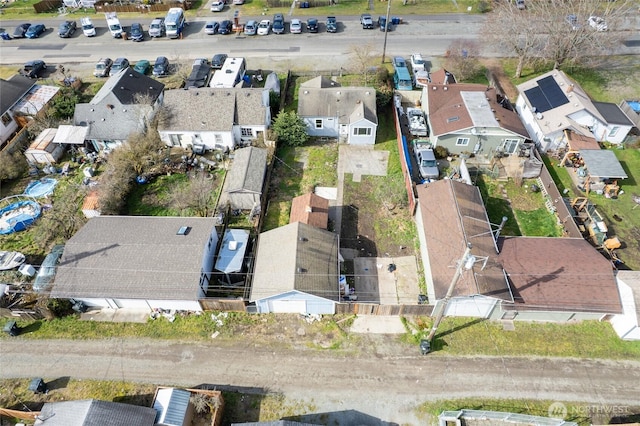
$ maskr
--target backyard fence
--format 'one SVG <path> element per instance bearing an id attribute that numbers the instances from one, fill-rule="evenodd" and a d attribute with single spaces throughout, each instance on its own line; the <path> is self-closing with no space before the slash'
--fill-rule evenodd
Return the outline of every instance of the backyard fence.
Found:
<path id="1" fill-rule="evenodd" d="M 336 305 L 336 314 L 376 315 L 385 316 L 431 316 L 434 307 L 431 305 L 382 305 L 367 303 L 340 303 Z"/>

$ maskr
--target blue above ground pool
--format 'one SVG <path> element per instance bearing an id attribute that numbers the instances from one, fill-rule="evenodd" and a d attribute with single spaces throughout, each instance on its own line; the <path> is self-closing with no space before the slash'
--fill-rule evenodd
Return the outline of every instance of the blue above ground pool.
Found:
<path id="1" fill-rule="evenodd" d="M 20 200 L 7 205 L 0 210 L 0 235 L 4 235 L 25 230 L 29 226 L 41 215 L 41 207 L 37 202 L 30 200 Z"/>
<path id="2" fill-rule="evenodd" d="M 50 178 L 45 178 L 35 181 L 31 181 L 24 191 L 24 195 L 29 197 L 38 198 L 47 196 L 53 193 L 54 189 L 58 182 L 56 179 Z"/>
<path id="3" fill-rule="evenodd" d="M 640 101 L 626 101 L 629 106 L 637 113 L 640 113 Z"/>

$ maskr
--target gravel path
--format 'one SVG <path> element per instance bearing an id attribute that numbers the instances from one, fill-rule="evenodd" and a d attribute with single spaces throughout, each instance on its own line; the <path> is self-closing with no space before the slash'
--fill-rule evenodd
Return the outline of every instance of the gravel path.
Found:
<path id="1" fill-rule="evenodd" d="M 43 377 L 47 380 L 68 376 L 75 378 L 119 380 L 181 386 L 216 385 L 223 389 L 247 388 L 258 393 L 279 392 L 290 398 L 311 402 L 321 412 L 354 410 L 387 422 L 402 424 L 424 424 L 416 415 L 414 409 L 419 403 L 430 400 L 470 397 L 495 398 L 545 399 L 561 401 L 581 401 L 591 404 L 608 404 L 637 405 L 640 392 L 640 362 L 535 358 L 459 357 L 428 355 L 385 356 L 374 351 L 356 356 L 347 356 L 328 351 L 268 349 L 241 344 L 226 346 L 213 343 L 181 343 L 149 340 L 115 339 L 100 341 L 53 340 L 27 340 L 17 339 L 2 339 L 0 349 L 0 378 Z M 355 424 L 342 418 L 339 424 Z"/>

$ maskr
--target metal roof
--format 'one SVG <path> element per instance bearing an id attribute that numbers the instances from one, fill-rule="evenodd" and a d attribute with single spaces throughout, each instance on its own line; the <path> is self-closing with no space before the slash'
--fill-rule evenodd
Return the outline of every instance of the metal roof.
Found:
<path id="1" fill-rule="evenodd" d="M 155 425 L 156 410 L 149 407 L 138 406 L 129 404 L 89 399 L 73 401 L 51 402 L 45 403 L 34 425 L 51 426 L 90 426 L 94 425 L 123 426 L 151 426 Z"/>
<path id="2" fill-rule="evenodd" d="M 188 410 L 191 393 L 187 390 L 172 388 L 162 388 L 157 391 L 156 398 L 153 403 L 153 408 L 157 411 L 157 415 L 156 419 L 157 425 L 168 426 L 183 426 Z"/>
<path id="3" fill-rule="evenodd" d="M 247 243 L 249 238 L 249 231 L 242 229 L 227 229 L 225 232 L 220 250 L 218 254 L 218 258 L 215 265 L 215 269 L 224 273 L 232 273 L 240 271 L 242 268 L 243 262 L 247 247 Z"/>

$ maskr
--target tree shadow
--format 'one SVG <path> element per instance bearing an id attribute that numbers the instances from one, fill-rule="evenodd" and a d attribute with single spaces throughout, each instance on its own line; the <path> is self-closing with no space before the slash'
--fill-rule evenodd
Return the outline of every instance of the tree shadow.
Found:
<path id="1" fill-rule="evenodd" d="M 283 417 L 282 420 L 294 421 L 307 424 L 322 425 L 360 426 L 365 425 L 394 426 L 398 426 L 397 423 L 384 421 L 376 417 L 354 410 L 345 410 L 343 411 L 325 412 Z"/>

